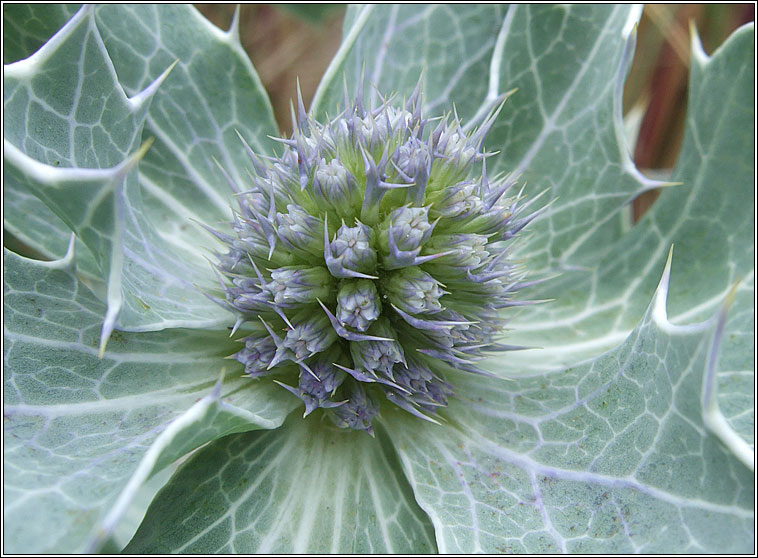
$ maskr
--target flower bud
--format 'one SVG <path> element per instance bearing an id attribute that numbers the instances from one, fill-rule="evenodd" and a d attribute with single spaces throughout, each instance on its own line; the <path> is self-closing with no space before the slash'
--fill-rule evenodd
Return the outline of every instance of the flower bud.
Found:
<path id="1" fill-rule="evenodd" d="M 379 316 L 381 312 L 381 305 L 378 292 L 372 281 L 363 279 L 343 282 L 337 295 L 337 318 L 342 325 L 351 327 L 360 332 L 365 332 Z"/>
<path id="2" fill-rule="evenodd" d="M 337 232 L 334 240 L 329 244 L 325 238 L 324 253 L 325 259 L 330 272 L 335 277 L 344 278 L 351 277 L 374 278 L 370 273 L 375 272 L 377 260 L 376 254 L 372 246 L 371 230 L 358 221 L 356 227 L 347 227 L 344 223 Z"/>
<path id="3" fill-rule="evenodd" d="M 380 373 L 391 378 L 392 369 L 395 363 L 404 363 L 405 359 L 401 345 L 395 340 L 378 341 L 370 340 L 350 343 L 350 350 L 355 366 L 369 372 Z M 370 329 L 371 334 L 396 340 L 397 335 L 387 323 L 385 318 Z"/>
<path id="4" fill-rule="evenodd" d="M 467 217 L 471 215 L 477 215 L 482 207 L 482 201 L 476 193 L 478 186 L 474 181 L 462 181 L 445 190 L 434 192 L 435 196 L 432 198 L 435 202 L 430 213 L 433 217 L 452 218 L 461 217 Z"/>
<path id="5" fill-rule="evenodd" d="M 308 395 L 319 402 L 319 405 L 323 404 L 328 398 L 343 382 L 347 374 L 326 359 L 321 359 L 311 364 L 311 373 L 306 370 L 302 370 L 300 376 L 299 388 L 303 393 Z"/>
<path id="6" fill-rule="evenodd" d="M 332 159 L 328 164 L 323 157 L 315 170 L 313 182 L 313 192 L 319 203 L 327 207 L 333 207 L 340 216 L 351 216 L 360 205 L 362 198 L 358 189 L 355 177 L 342 165 L 338 159 Z"/>
<path id="7" fill-rule="evenodd" d="M 342 405 L 345 401 L 334 401 L 331 398 L 348 375 L 331 363 L 331 358 L 318 358 L 307 367 L 301 365 L 299 381 L 297 388 L 281 383 L 280 385 L 304 401 L 305 407 L 305 417 L 317 408 L 332 408 Z M 330 350 L 330 354 L 335 352 Z"/>
<path id="8" fill-rule="evenodd" d="M 288 214 L 277 213 L 275 218 L 277 235 L 282 242 L 293 252 L 310 259 L 311 255 L 320 256 L 322 249 L 323 223 L 318 219 L 310 215 L 301 207 L 291 203 L 287 208 Z"/>
<path id="9" fill-rule="evenodd" d="M 405 388 L 406 392 L 404 396 L 410 401 L 428 411 L 433 412 L 439 407 L 447 405 L 447 399 L 452 392 L 449 384 L 441 379 L 421 360 L 415 358 L 408 361 L 408 367 L 395 366 L 394 379 L 398 386 Z"/>
<path id="10" fill-rule="evenodd" d="M 271 295 L 269 292 L 265 291 L 256 292 L 249 289 L 244 290 L 240 289 L 230 289 L 227 292 L 228 297 L 231 298 L 230 302 L 235 309 L 242 313 L 249 313 L 264 312 L 270 309 Z"/>
<path id="11" fill-rule="evenodd" d="M 398 109 L 386 104 L 371 112 L 367 112 L 361 117 L 356 114 L 352 119 L 351 125 L 353 133 L 353 141 L 368 148 L 372 152 L 379 148 L 385 147 L 389 143 L 393 136 L 399 135 L 406 131 L 414 116 L 405 109 Z"/>
<path id="12" fill-rule="evenodd" d="M 244 339 L 245 347 L 233 357 L 245 366 L 245 372 L 252 377 L 259 377 L 270 373 L 269 367 L 274 358 L 277 348 L 273 339 L 268 336 L 252 335 Z"/>
<path id="13" fill-rule="evenodd" d="M 381 228 L 386 229 L 388 233 L 380 235 L 380 246 L 385 253 L 389 253 L 389 235 L 393 238 L 395 246 L 402 251 L 412 251 L 420 247 L 430 236 L 434 226 L 428 222 L 428 208 L 412 207 L 403 207 L 393 211 L 385 220 Z"/>
<path id="14" fill-rule="evenodd" d="M 400 309 L 411 314 L 437 313 L 443 309 L 439 299 L 445 292 L 440 287 L 440 283 L 433 278 L 430 274 L 416 267 L 407 267 L 390 274 L 382 284 L 383 291 L 391 302 Z"/>
<path id="15" fill-rule="evenodd" d="M 425 246 L 424 251 L 431 253 L 444 249 L 450 253 L 436 259 L 433 263 L 435 268 L 444 267 L 452 271 L 458 270 L 464 274 L 468 270 L 472 270 L 484 264 L 491 254 L 486 250 L 487 244 L 487 237 L 479 234 L 450 234 L 436 236 Z"/>
<path id="16" fill-rule="evenodd" d="M 327 299 L 332 294 L 332 278 L 327 269 L 320 267 L 311 267 L 310 266 L 285 266 L 271 272 L 271 280 L 264 288 L 271 293 L 274 302 L 278 305 L 292 305 L 298 303 L 313 303 L 320 299 Z"/>
<path id="17" fill-rule="evenodd" d="M 373 114 L 369 113 L 364 117 L 356 119 L 356 124 L 355 131 L 357 142 L 367 147 L 372 150 L 382 146 L 388 137 L 391 129 L 387 119 L 380 117 L 378 120 Z"/>
<path id="18" fill-rule="evenodd" d="M 414 181 L 420 173 L 424 173 L 428 176 L 432 159 L 427 143 L 415 137 L 413 137 L 406 142 L 398 147 L 393 156 L 393 161 L 401 176 L 407 180 Z"/>
<path id="19" fill-rule="evenodd" d="M 368 395 L 359 382 L 353 382 L 353 386 L 349 393 L 349 397 L 345 403 L 335 408 L 331 412 L 331 418 L 338 427 L 356 430 L 363 430 L 373 435 L 372 421 L 379 411 L 379 407 L 375 401 Z"/>
<path id="20" fill-rule="evenodd" d="M 270 243 L 266 233 L 260 223 L 253 219 L 237 216 L 232 226 L 237 238 L 225 240 L 232 248 L 225 259 L 236 257 L 238 261 L 228 261 L 222 266 L 231 271 L 236 269 L 239 263 L 249 267 L 249 257 L 264 259 L 273 262 L 277 265 L 285 265 L 293 260 L 289 253 L 281 252 L 272 253 Z M 273 227 L 269 230 L 273 231 Z"/>
<path id="21" fill-rule="evenodd" d="M 450 127 L 446 122 L 440 124 L 432 135 L 432 141 L 435 157 L 441 158 L 450 165 L 454 166 L 460 171 L 466 170 L 470 163 L 476 160 L 478 153 L 476 146 L 469 142 L 469 138 L 462 131 L 457 123 Z"/>
<path id="22" fill-rule="evenodd" d="M 388 270 L 417 265 L 436 258 L 436 255 L 419 258 L 418 255 L 421 250 L 421 246 L 428 240 L 432 233 L 435 225 L 428 222 L 428 208 L 408 207 L 402 207 L 392 212 L 385 220 L 380 228 L 379 243 L 383 252 L 382 263 L 383 267 Z"/>
<path id="23" fill-rule="evenodd" d="M 492 235 L 493 240 L 501 239 L 506 240 L 512 237 L 517 231 L 515 225 L 512 221 L 514 217 L 509 208 L 498 203 L 486 210 L 482 209 L 481 211 L 459 227 L 457 231 L 465 233 L 474 232 L 481 234 Z"/>
<path id="24" fill-rule="evenodd" d="M 277 350 L 276 362 L 287 359 L 299 362 L 315 354 L 326 350 L 338 338 L 327 317 L 320 313 L 304 312 L 292 322 L 293 327 L 288 330 L 284 339 Z"/>

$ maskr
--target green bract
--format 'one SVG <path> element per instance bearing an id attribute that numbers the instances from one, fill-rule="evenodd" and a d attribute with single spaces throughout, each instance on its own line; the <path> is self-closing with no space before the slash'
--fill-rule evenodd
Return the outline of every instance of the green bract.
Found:
<path id="1" fill-rule="evenodd" d="M 483 552 L 751 552 L 753 539 L 754 173 L 753 25 L 741 28 L 709 58 L 694 36 L 685 145 L 668 184 L 645 178 L 631 163 L 620 107 L 640 9 L 632 6 L 377 5 L 348 8 L 341 46 L 293 137 L 280 142 L 266 93 L 239 42 L 236 17 L 229 32 L 219 30 L 188 6 L 107 5 L 77 9 L 21 4 L 5 6 L 4 225 L 41 260 L 4 252 L 5 551 L 13 553 L 74 552 Z M 669 184 L 644 219 L 631 226 L 628 203 L 645 190 Z M 543 213 L 516 237 L 519 218 L 503 223 L 505 201 Z M 496 306 L 539 300 L 551 302 L 503 311 Z M 486 374 L 468 373 L 473 355 Z M 540 347 L 492 354 L 489 348 Z M 362 91 L 349 103 L 342 93 Z"/>

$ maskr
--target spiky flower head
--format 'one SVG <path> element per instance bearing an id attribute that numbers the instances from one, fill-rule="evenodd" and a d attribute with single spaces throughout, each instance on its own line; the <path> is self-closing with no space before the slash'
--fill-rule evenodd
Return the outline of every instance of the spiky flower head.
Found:
<path id="1" fill-rule="evenodd" d="M 258 157 L 247 147 L 255 170 L 250 186 L 236 189 L 240 207 L 231 226 L 236 236 L 215 233 L 229 248 L 217 263 L 226 306 L 238 315 L 236 328 L 248 332 L 241 340 L 245 347 L 233 356 L 251 377 L 270 377 L 304 402 L 306 415 L 320 408 L 338 427 L 372 431 L 372 421 L 384 404 L 392 404 L 429 421 L 454 393 L 454 385 L 447 380 L 457 370 L 480 373 L 475 363 L 489 351 L 508 348 L 497 343 L 504 322 L 499 311 L 513 304 L 513 294 L 522 284 L 508 255 L 510 239 L 535 216 L 522 216 L 524 206 L 509 192 L 514 181 L 506 176 L 487 178 L 484 138 L 496 115 L 492 113 L 474 133 L 466 133 L 456 117 L 432 121 L 421 116 L 419 87 L 399 109 L 388 100 L 370 111 L 363 108 L 361 92 L 342 114 L 324 125 L 307 116 L 299 97 L 293 137 L 279 140 L 284 149 L 278 158 Z"/>

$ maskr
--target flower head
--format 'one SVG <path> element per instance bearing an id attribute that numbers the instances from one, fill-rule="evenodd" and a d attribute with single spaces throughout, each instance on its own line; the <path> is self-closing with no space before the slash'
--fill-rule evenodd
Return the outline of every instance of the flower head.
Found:
<path id="1" fill-rule="evenodd" d="M 245 347 L 235 355 L 252 377 L 275 375 L 278 383 L 303 400 L 306 415 L 320 408 L 340 427 L 372 432 L 372 420 L 388 402 L 430 421 L 456 391 L 447 378 L 457 370 L 475 372 L 483 351 L 496 349 L 503 322 L 497 312 L 508 305 L 517 287 L 507 255 L 507 243 L 530 218 L 516 219 L 521 206 L 507 193 L 513 182 L 502 177 L 489 181 L 482 146 L 491 118 L 474 134 L 465 133 L 457 120 L 443 119 L 433 128 L 420 113 L 420 89 L 399 109 L 388 102 L 366 111 L 359 99 L 332 121 L 322 125 L 306 115 L 301 104 L 293 138 L 280 140 L 284 151 L 266 165 L 250 151 L 256 171 L 252 184 L 240 189 L 239 214 L 232 226 L 237 238 L 218 235 L 229 247 L 218 263 L 227 305 L 239 314 L 238 325 L 256 330 L 244 339 Z"/>

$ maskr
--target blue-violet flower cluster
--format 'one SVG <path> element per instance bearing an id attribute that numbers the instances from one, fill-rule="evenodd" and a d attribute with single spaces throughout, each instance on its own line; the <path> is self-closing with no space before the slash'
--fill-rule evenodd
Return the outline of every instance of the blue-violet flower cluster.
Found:
<path id="1" fill-rule="evenodd" d="M 510 241 L 535 215 L 522 216 L 525 206 L 509 192 L 515 181 L 510 176 L 488 178 L 483 142 L 496 114 L 490 115 L 476 132 L 466 134 L 457 118 L 430 120 L 422 115 L 419 86 L 401 109 L 384 100 L 378 108 L 364 110 L 361 91 L 344 112 L 325 125 L 307 115 L 299 98 L 293 138 L 280 140 L 284 150 L 278 158 L 258 156 L 246 146 L 254 168 L 251 188 L 233 184 L 239 203 L 230 235 L 213 231 L 229 247 L 216 264 L 225 298 L 216 300 L 239 315 L 234 330 L 244 332 L 243 348 L 234 355 L 252 378 L 268 376 L 304 401 L 306 415 L 319 408 L 339 427 L 372 432 L 372 419 L 379 413 L 381 401 L 388 401 L 417 416 L 434 422 L 437 409 L 446 405 L 454 389 L 446 379 L 456 370 L 480 373 L 477 363 L 486 352 L 511 348 L 496 342 L 504 327 L 501 309 L 518 303 L 511 298 L 523 283 L 520 270 L 509 260 Z"/>

